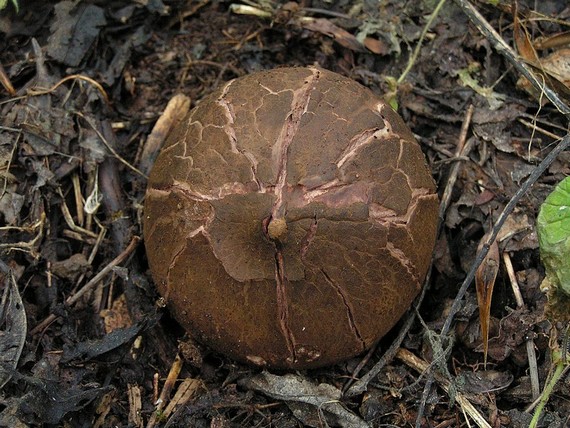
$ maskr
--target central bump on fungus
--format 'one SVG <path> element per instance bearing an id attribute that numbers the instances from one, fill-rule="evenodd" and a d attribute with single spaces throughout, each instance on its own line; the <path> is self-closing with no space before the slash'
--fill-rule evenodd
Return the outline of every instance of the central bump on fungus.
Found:
<path id="1" fill-rule="evenodd" d="M 271 239 L 280 241 L 284 240 L 287 232 L 287 224 L 285 218 L 274 218 L 269 221 L 269 223 L 267 227 L 267 231 L 268 235 Z"/>
<path id="2" fill-rule="evenodd" d="M 319 68 L 280 68 L 252 74 L 234 80 L 201 101 L 172 133 L 161 152 L 150 175 L 144 210 L 144 237 L 151 272 L 172 313 L 188 333 L 205 344 L 240 361 L 277 368 L 302 369 L 334 364 L 363 352 L 392 328 L 419 292 L 430 262 L 436 234 L 438 207 L 435 186 L 418 143 L 398 115 L 368 89 L 347 78 Z"/>

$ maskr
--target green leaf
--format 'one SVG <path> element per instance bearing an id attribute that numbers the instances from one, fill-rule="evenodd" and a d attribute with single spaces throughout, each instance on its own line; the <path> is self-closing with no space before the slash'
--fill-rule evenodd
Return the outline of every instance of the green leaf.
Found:
<path id="1" fill-rule="evenodd" d="M 537 220 L 537 229 L 538 233 L 541 257 L 546 269 L 546 274 L 549 285 L 570 296 L 570 177 L 567 178 L 560 182 L 554 190 L 546 199 L 542 205 Z"/>
<path id="2" fill-rule="evenodd" d="M 8 1 L 9 0 L 0 0 L 0 10 L 2 10 L 7 7 Z M 16 0 L 11 0 L 12 4 L 13 4 L 16 11 L 17 12 L 19 12 L 19 8 L 18 1 Z"/>

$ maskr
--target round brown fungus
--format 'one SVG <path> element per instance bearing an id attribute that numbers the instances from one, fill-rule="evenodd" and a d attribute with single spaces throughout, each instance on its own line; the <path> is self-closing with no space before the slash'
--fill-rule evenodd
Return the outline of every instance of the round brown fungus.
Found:
<path id="1" fill-rule="evenodd" d="M 363 352 L 393 327 L 419 292 L 433 252 L 438 214 L 438 201 L 433 180 L 420 147 L 398 114 L 368 89 L 343 76 L 318 68 L 280 68 L 234 79 L 200 102 L 170 136 L 151 171 L 144 210 L 144 236 L 150 267 L 157 286 L 177 320 L 194 337 L 214 349 L 242 361 L 271 367 L 304 369 L 337 363 Z"/>

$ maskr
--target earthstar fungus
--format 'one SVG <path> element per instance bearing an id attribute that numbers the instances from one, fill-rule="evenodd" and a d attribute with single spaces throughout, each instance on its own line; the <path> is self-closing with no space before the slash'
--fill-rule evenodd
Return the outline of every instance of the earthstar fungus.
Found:
<path id="1" fill-rule="evenodd" d="M 392 328 L 418 293 L 432 257 L 439 206 L 435 186 L 418 143 L 400 117 L 368 89 L 347 78 L 319 68 L 282 68 L 251 74 L 229 82 L 201 101 L 172 133 L 161 152 L 150 175 L 144 210 L 144 233 L 149 265 L 157 286 L 176 319 L 194 337 L 214 349 L 242 361 L 270 367 L 303 369 L 333 364 L 361 353 Z"/>

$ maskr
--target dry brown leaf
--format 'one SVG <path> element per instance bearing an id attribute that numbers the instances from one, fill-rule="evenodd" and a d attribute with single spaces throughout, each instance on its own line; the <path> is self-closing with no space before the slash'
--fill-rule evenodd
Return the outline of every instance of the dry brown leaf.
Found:
<path id="1" fill-rule="evenodd" d="M 500 256 L 497 242 L 495 241 L 490 247 L 488 253 L 477 271 L 475 278 L 477 297 L 479 308 L 480 319 L 484 356 L 484 362 L 485 368 L 487 362 L 489 329 L 490 313 L 492 294 L 500 263 Z M 483 245 L 489 237 L 487 233 L 480 242 L 478 252 L 482 249 Z"/>
<path id="2" fill-rule="evenodd" d="M 382 41 L 378 39 L 370 37 L 366 37 L 364 40 L 364 44 L 367 49 L 376 54 L 383 55 L 387 55 L 389 52 L 389 47 Z"/>
<path id="3" fill-rule="evenodd" d="M 535 73 L 542 77 L 545 83 L 552 88 L 561 96 L 566 100 L 570 100 L 570 48 L 556 50 L 551 54 L 541 59 L 539 63 L 529 63 Z M 517 82 L 517 86 L 525 90 L 538 99 L 544 99 L 529 82 L 526 78 L 522 78 Z"/>
<path id="4" fill-rule="evenodd" d="M 513 4 L 513 18 L 514 24 L 513 33 L 516 46 L 518 52 L 521 57 L 527 61 L 533 63 L 539 63 L 539 59 L 537 54 L 530 39 L 529 35 L 525 27 L 521 23 L 518 17 L 517 6 L 516 0 Z"/>
<path id="5" fill-rule="evenodd" d="M 299 21 L 302 27 L 308 30 L 320 33 L 333 39 L 342 46 L 347 48 L 356 52 L 364 52 L 366 51 L 360 42 L 349 32 L 337 26 L 329 20 L 322 18 L 310 18 L 306 17 Z"/>
<path id="6" fill-rule="evenodd" d="M 565 99 L 570 100 L 570 49 L 561 49 L 541 59 L 538 55 L 535 49 L 535 43 L 532 42 L 526 29 L 519 19 L 517 11 L 517 4 L 515 0 L 513 3 L 513 34 L 517 50 L 522 59 L 524 59 L 543 80 L 545 84 L 557 91 Z M 521 77 L 517 83 L 517 86 L 525 90 L 539 100 L 545 99 L 530 83 L 527 79 Z M 562 43 L 570 38 L 570 33 L 560 33 L 552 38 L 549 43 Z M 538 44 L 544 48 L 545 40 Z"/>

